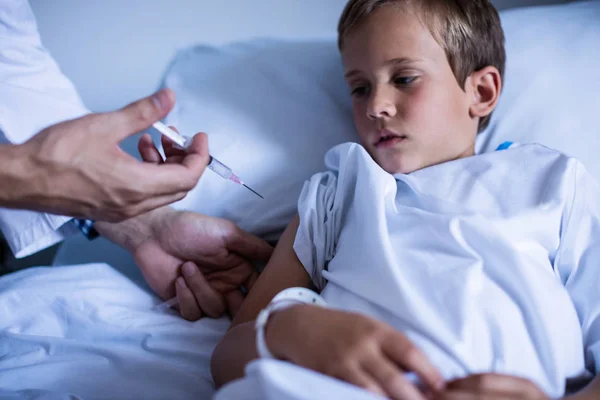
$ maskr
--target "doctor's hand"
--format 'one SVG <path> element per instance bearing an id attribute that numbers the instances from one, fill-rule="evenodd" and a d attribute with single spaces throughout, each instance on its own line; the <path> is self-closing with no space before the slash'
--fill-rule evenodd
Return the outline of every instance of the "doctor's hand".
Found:
<path id="1" fill-rule="evenodd" d="M 445 390 L 433 398 L 436 400 L 465 400 L 474 399 L 489 400 L 510 399 L 533 400 L 549 400 L 549 397 L 544 394 L 539 387 L 527 379 L 506 375 L 489 373 L 485 374 L 476 374 L 452 381 L 448 382 Z"/>
<path id="2" fill-rule="evenodd" d="M 120 150 L 119 143 L 129 136 L 148 128 L 155 122 L 165 117 L 175 103 L 174 92 L 164 89 L 151 96 L 131 104 L 120 110 L 113 112 L 91 114 L 48 127 L 22 145 L 11 146 L 8 153 L 12 175 L 6 180 L 13 189 L 0 193 L 0 206 L 35 210 L 105 221 L 120 221 L 181 199 L 194 187 L 205 169 L 209 158 L 206 134 L 197 135 L 184 157 L 180 158 L 177 163 L 157 164 L 142 162 Z"/>
<path id="3" fill-rule="evenodd" d="M 165 300 L 177 295 L 181 315 L 188 320 L 197 320 L 203 316 L 220 317 L 231 304 L 227 301 L 241 298 L 239 289 L 241 285 L 251 286 L 256 277 L 256 273 L 251 261 L 267 261 L 273 249 L 268 243 L 242 230 L 230 221 L 187 211 L 176 211 L 167 206 L 117 224 L 97 222 L 95 226 L 102 235 L 130 251 L 149 285 L 159 296 Z"/>
<path id="4" fill-rule="evenodd" d="M 299 305 L 275 312 L 270 318 L 265 333 L 267 345 L 276 358 L 290 361 L 296 364 L 351 383 L 370 391 L 397 400 L 425 400 L 425 395 L 412 383 L 404 377 L 405 372 L 413 371 L 433 394 L 443 386 L 443 378 L 427 358 L 404 334 L 381 322 L 363 315 L 309 305 Z"/>

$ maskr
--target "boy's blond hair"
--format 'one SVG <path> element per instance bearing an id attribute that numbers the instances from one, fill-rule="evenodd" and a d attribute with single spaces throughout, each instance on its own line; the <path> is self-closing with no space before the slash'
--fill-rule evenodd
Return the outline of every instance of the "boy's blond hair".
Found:
<path id="1" fill-rule="evenodd" d="M 498 13 L 489 0 L 349 0 L 340 18 L 338 26 L 338 46 L 342 51 L 345 38 L 351 30 L 363 22 L 378 8 L 385 5 L 406 6 L 415 11 L 440 45 L 444 49 L 449 63 L 460 87 L 464 90 L 467 77 L 473 72 L 488 66 L 496 66 L 503 80 L 506 56 L 504 46 L 504 35 Z M 481 132 L 488 125 L 491 114 L 479 120 L 478 132 Z"/>

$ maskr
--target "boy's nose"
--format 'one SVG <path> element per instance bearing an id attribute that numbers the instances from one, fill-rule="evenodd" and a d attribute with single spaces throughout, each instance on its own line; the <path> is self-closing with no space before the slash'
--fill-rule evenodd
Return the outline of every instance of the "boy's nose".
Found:
<path id="1" fill-rule="evenodd" d="M 367 115 L 370 119 L 375 120 L 381 118 L 390 117 L 394 117 L 396 114 L 396 107 L 394 101 L 393 96 L 386 93 L 385 89 L 381 89 L 372 91 L 372 95 L 368 105 L 367 111 Z"/>

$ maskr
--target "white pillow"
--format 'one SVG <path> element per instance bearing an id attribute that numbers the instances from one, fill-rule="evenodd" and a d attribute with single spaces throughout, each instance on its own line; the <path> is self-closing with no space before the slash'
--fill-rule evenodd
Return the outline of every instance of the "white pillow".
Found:
<path id="1" fill-rule="evenodd" d="M 264 196 L 264 201 L 244 188 L 221 178 L 207 169 L 195 190 L 175 206 L 229 219 L 251 232 L 267 238 L 276 239 L 296 212 L 296 204 L 303 184 L 311 175 L 324 169 L 324 156 L 327 150 L 338 143 L 357 140 L 351 116 L 349 91 L 344 80 L 340 56 L 333 38 L 320 41 L 304 42 L 265 40 L 255 40 L 216 48 L 203 46 L 194 47 L 180 52 L 169 68 L 163 84 L 174 90 L 177 97 L 176 106 L 165 121 L 187 135 L 200 131 L 208 132 L 211 154 L 229 167 L 243 179 L 245 183 Z"/>
<path id="2" fill-rule="evenodd" d="M 177 93 L 177 105 L 166 121 L 188 134 L 201 130 L 209 133 L 211 153 L 236 171 L 247 183 L 267 198 L 261 200 L 248 191 L 207 172 L 195 190 L 176 206 L 230 219 L 253 233 L 276 238 L 294 214 L 298 195 L 304 181 L 312 174 L 323 169 L 323 155 L 331 147 L 340 142 L 356 140 L 350 109 L 348 91 L 343 80 L 339 55 L 333 39 L 309 43 L 272 41 L 254 41 L 217 48 L 199 46 L 180 52 L 165 76 L 165 84 Z M 500 13 L 506 37 L 507 62 L 504 90 L 489 127 L 478 137 L 478 151 L 492 151 L 504 141 L 537 142 L 578 157 L 600 180 L 600 161 L 597 153 L 600 148 L 600 129 L 595 121 L 600 105 L 600 1 L 510 10 Z"/>
<path id="3" fill-rule="evenodd" d="M 176 206 L 227 218 L 253 233 L 276 238 L 295 213 L 296 201 L 304 181 L 314 173 L 323 169 L 323 154 L 336 143 L 356 140 L 350 109 L 350 98 L 343 77 L 341 62 L 334 38 L 316 42 L 253 41 L 216 48 L 200 46 L 183 51 L 176 58 L 165 76 L 165 84 L 177 93 L 177 105 L 167 120 L 187 134 L 199 131 L 208 131 L 211 153 L 232 168 L 251 186 L 266 197 L 263 201 L 248 191 L 207 172 L 195 190 Z M 478 151 L 492 151 L 503 141 L 538 142 L 581 158 L 594 175 L 600 179 L 600 164 L 597 153 L 600 148 L 600 131 L 596 122 L 600 107 L 600 1 L 510 10 L 500 13 L 506 36 L 507 64 L 504 90 L 489 127 L 478 137 Z"/>
<path id="4" fill-rule="evenodd" d="M 600 73 L 600 0 L 562 5 L 509 10 L 500 13 L 506 37 L 507 64 L 505 76 L 505 85 L 498 105 L 487 129 L 478 136 L 478 151 L 492 151 L 504 141 L 527 142 L 536 142 L 579 158 L 593 175 L 600 180 Z"/>

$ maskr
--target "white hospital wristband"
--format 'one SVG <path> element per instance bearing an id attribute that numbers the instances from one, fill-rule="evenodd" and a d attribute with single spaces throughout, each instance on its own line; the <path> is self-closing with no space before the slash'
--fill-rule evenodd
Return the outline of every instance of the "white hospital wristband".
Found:
<path id="1" fill-rule="evenodd" d="M 268 348 L 265 339 L 265 328 L 271 313 L 299 304 L 310 304 L 325 307 L 327 302 L 318 294 L 311 290 L 300 287 L 292 287 L 284 290 L 277 294 L 271 301 L 268 306 L 259 313 L 255 322 L 256 336 L 256 346 L 257 352 L 260 358 L 275 358 Z"/>

